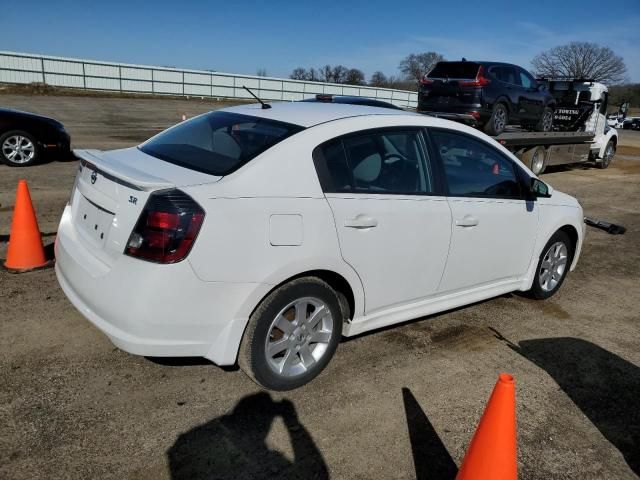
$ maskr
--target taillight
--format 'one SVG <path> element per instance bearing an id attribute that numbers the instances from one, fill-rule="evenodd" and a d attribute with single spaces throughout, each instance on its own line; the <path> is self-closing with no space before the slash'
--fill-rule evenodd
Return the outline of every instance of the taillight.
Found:
<path id="1" fill-rule="evenodd" d="M 184 259 L 190 251 L 203 222 L 205 214 L 201 207 L 190 197 L 180 190 L 169 190 L 151 194 L 130 236 L 124 253 L 137 258 L 159 263 L 175 263 Z"/>
<path id="2" fill-rule="evenodd" d="M 426 74 L 422 77 L 421 82 L 421 84 L 424 85 L 430 85 L 434 83 L 434 81 L 428 78 L 428 74 Z"/>
<path id="3" fill-rule="evenodd" d="M 467 81 L 465 80 L 458 81 L 458 86 L 477 86 L 479 87 L 488 85 L 490 82 L 490 80 L 484 76 L 484 67 L 481 65 L 479 68 L 475 79 Z"/>

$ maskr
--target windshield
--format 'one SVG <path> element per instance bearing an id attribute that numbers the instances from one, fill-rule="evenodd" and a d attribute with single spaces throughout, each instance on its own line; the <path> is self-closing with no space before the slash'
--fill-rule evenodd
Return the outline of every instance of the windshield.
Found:
<path id="1" fill-rule="evenodd" d="M 227 112 L 218 111 L 205 114 L 177 125 L 159 134 L 138 147 L 144 153 L 174 164 L 197 171 L 218 176 L 228 175 L 260 154 L 286 138 L 302 130 L 303 127 L 273 120 Z"/>
<path id="2" fill-rule="evenodd" d="M 476 77 L 479 68 L 479 64 L 472 62 L 468 62 L 440 62 L 429 72 L 428 77 L 433 78 L 451 78 L 456 79 L 460 78 L 465 79 L 472 79 Z"/>

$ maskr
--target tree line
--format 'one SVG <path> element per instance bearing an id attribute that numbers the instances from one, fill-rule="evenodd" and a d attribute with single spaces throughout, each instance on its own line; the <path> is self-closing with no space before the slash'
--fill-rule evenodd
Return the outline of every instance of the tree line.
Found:
<path id="1" fill-rule="evenodd" d="M 610 85 L 621 85 L 627 80 L 627 69 L 623 59 L 610 48 L 587 42 L 572 42 L 566 45 L 558 46 L 541 52 L 531 60 L 532 73 L 539 77 L 573 77 L 590 79 Z M 398 65 L 399 75 L 386 75 L 381 71 L 375 71 L 367 81 L 363 71 L 357 68 L 350 68 L 343 65 L 326 65 L 317 69 L 300 67 L 294 69 L 289 78 L 293 79 L 361 86 L 367 85 L 377 87 L 410 90 L 417 90 L 421 79 L 440 61 L 445 60 L 444 56 L 437 52 L 430 51 L 421 53 L 411 53 L 401 60 Z M 629 91 L 617 89 L 623 94 L 627 93 L 634 98 L 637 91 L 630 87 Z"/>

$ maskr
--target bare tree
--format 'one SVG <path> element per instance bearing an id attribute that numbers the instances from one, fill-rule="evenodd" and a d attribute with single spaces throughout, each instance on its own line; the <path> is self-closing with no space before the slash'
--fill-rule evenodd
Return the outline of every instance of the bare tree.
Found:
<path id="1" fill-rule="evenodd" d="M 626 67 L 622 57 L 616 55 L 610 48 L 600 46 L 594 43 L 582 42 L 572 42 L 566 45 L 555 47 L 539 54 L 533 59 L 532 64 L 536 75 L 546 77 L 556 77 L 563 76 L 592 79 L 607 84 L 616 84 L 625 80 L 626 72 Z"/>
<path id="2" fill-rule="evenodd" d="M 436 63 L 445 59 L 441 54 L 434 52 L 424 52 L 426 53 L 411 54 L 404 58 L 399 64 L 399 68 L 406 78 L 412 80 L 419 82 L 425 74 L 429 72 Z"/>
<path id="3" fill-rule="evenodd" d="M 306 70 L 302 67 L 296 67 L 292 72 L 289 77 L 292 79 L 299 80 L 306 80 L 308 74 Z"/>
<path id="4" fill-rule="evenodd" d="M 334 81 L 334 71 L 331 65 L 326 64 L 328 65 L 323 66 L 318 69 L 320 81 L 326 82 L 330 83 Z"/>
<path id="5" fill-rule="evenodd" d="M 364 73 L 360 70 L 355 68 L 352 68 L 347 71 L 346 76 L 344 83 L 352 85 L 365 85 L 365 77 Z"/>
<path id="6" fill-rule="evenodd" d="M 342 65 L 336 65 L 333 69 L 333 82 L 336 83 L 344 83 L 346 82 L 349 69 L 346 67 Z"/>
<path id="7" fill-rule="evenodd" d="M 307 72 L 306 78 L 305 79 L 309 81 L 316 81 L 316 82 L 320 81 L 320 76 L 316 69 L 312 67 Z"/>
<path id="8" fill-rule="evenodd" d="M 387 82 L 387 78 L 385 74 L 384 73 L 380 71 L 375 71 L 371 77 L 369 84 L 372 86 L 379 87 L 383 87 L 385 86 Z"/>

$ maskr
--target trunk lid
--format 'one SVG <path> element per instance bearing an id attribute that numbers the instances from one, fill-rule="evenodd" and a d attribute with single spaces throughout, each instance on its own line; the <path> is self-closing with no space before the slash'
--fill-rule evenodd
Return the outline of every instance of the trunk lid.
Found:
<path id="1" fill-rule="evenodd" d="M 155 191 L 214 182 L 218 181 L 221 177 L 200 173 L 158 159 L 148 155 L 135 148 L 104 152 L 96 150 L 74 150 L 75 155 L 80 158 L 80 165 L 71 199 L 72 223 L 78 239 L 95 257 L 102 264 L 95 272 L 102 272 L 120 257 L 124 251 L 130 235 L 151 193 Z"/>

